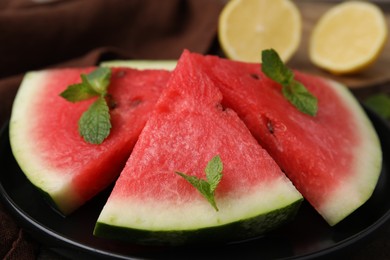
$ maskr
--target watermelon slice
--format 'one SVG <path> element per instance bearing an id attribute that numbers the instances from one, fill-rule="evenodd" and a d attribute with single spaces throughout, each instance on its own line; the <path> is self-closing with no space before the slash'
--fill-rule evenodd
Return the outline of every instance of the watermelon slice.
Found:
<path id="1" fill-rule="evenodd" d="M 142 132 L 136 145 L 109 198 L 100 215 L 95 228 L 95 235 L 134 241 L 141 243 L 174 244 L 205 242 L 215 239 L 229 241 L 257 236 L 285 222 L 295 215 L 302 199 L 301 195 L 294 187 L 267 152 L 263 150 L 234 111 L 222 107 L 220 103 L 222 99 L 221 93 L 208 76 L 200 70 L 190 57 L 189 53 L 185 52 L 177 66 L 151 117 Z M 179 171 L 205 179 L 204 169 L 208 161 L 218 154 L 223 162 L 223 178 L 214 192 L 219 211 L 215 210 L 195 188 L 174 171 Z"/>
<path id="2" fill-rule="evenodd" d="M 301 113 L 282 96 L 281 85 L 269 79 L 262 73 L 260 65 L 232 61 L 213 56 L 204 56 L 197 54 L 191 54 L 190 60 L 199 70 L 203 70 L 219 88 L 223 95 L 223 105 L 236 111 L 258 141 L 271 155 L 301 193 L 324 218 L 331 225 L 335 225 L 364 203 L 371 195 L 376 185 L 381 171 L 382 159 L 381 149 L 378 137 L 371 123 L 359 104 L 346 87 L 330 80 L 302 73 L 295 71 L 295 78 L 306 86 L 318 99 L 318 114 L 314 117 Z"/>
<path id="3" fill-rule="evenodd" d="M 319 100 L 319 114 L 314 118 L 301 113 L 287 101 L 281 94 L 281 86 L 269 79 L 263 74 L 259 65 L 228 60 L 213 56 L 205 56 L 192 53 L 190 59 L 197 64 L 199 70 L 203 70 L 219 88 L 223 95 L 222 103 L 226 107 L 232 108 L 241 118 L 258 141 L 272 156 L 298 189 L 330 225 L 335 225 L 363 204 L 371 195 L 377 183 L 381 169 L 382 161 L 382 154 L 378 137 L 371 123 L 357 101 L 345 86 L 331 80 L 295 71 L 296 79 L 304 84 Z M 121 61 L 121 65 L 126 67 L 126 62 Z"/>
<path id="4" fill-rule="evenodd" d="M 93 68 L 85 69 L 61 69 L 30 72 L 25 76 L 14 102 L 10 123 L 10 140 L 15 158 L 30 181 L 45 194 L 58 210 L 65 214 L 69 214 L 114 181 L 126 162 L 134 145 L 170 75 L 168 71 L 158 70 L 150 70 L 140 71 L 126 68 L 120 69 L 113 69 L 109 91 L 111 103 L 111 111 L 112 127 L 110 136 L 100 145 L 87 144 L 80 136 L 78 132 L 78 121 L 81 115 L 94 100 L 89 100 L 72 104 L 58 95 L 69 85 L 80 82 L 80 74 L 90 72 Z"/>

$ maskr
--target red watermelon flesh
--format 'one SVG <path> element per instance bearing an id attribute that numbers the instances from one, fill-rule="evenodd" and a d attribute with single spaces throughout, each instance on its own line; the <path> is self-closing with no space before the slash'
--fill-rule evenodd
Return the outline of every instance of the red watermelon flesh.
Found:
<path id="1" fill-rule="evenodd" d="M 84 69 L 62 69 L 31 72 L 27 74 L 16 97 L 10 123 L 10 138 L 14 154 L 22 169 L 33 184 L 46 193 L 62 213 L 68 214 L 113 182 L 123 167 L 162 90 L 165 86 L 170 74 L 166 71 L 149 70 L 141 71 L 130 69 L 113 69 L 109 89 L 109 98 L 112 127 L 109 137 L 100 145 L 89 144 L 83 140 L 78 131 L 78 121 L 81 115 L 94 100 L 70 103 L 58 95 L 66 89 L 68 85 L 80 82 L 80 74 L 90 72 L 93 68 Z"/>
<path id="2" fill-rule="evenodd" d="M 300 195 L 266 151 L 260 146 L 234 111 L 222 107 L 220 103 L 222 99 L 221 93 L 208 76 L 198 69 L 198 65 L 186 51 L 179 62 L 151 117 L 148 121 L 98 220 L 94 233 L 99 236 L 132 239 L 142 243 L 182 243 L 203 238 L 209 239 L 219 235 L 219 239 L 228 239 L 254 236 L 278 225 L 294 215 L 301 199 Z M 216 190 L 216 201 L 219 211 L 215 210 L 197 190 L 174 171 L 179 171 L 205 179 L 204 169 L 211 158 L 220 155 L 223 165 L 223 177 Z M 232 232 L 226 232 L 226 227 L 236 225 Z M 224 236 L 218 233 L 224 230 Z M 209 233 L 208 238 L 203 233 Z"/>
<path id="3" fill-rule="evenodd" d="M 332 226 L 336 224 L 365 202 L 369 198 L 375 187 L 378 179 L 381 167 L 381 151 L 378 138 L 369 120 L 358 103 L 345 87 L 333 81 L 295 71 L 295 79 L 303 83 L 318 99 L 318 113 L 314 118 L 299 111 L 282 96 L 280 85 L 266 77 L 261 71 L 261 65 L 231 61 L 213 56 L 203 56 L 196 54 L 191 54 L 191 60 L 198 68 L 208 74 L 223 93 L 223 104 L 235 110 L 259 142 L 272 156 L 302 194 Z"/>

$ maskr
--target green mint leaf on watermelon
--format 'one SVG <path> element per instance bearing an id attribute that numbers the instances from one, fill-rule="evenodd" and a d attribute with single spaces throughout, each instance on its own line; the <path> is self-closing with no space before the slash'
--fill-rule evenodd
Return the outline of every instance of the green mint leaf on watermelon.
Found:
<path id="1" fill-rule="evenodd" d="M 214 192 L 222 177 L 223 165 L 221 159 L 219 155 L 218 155 L 214 157 L 208 162 L 208 163 L 205 169 L 207 180 L 210 185 L 210 191 L 213 192 Z"/>
<path id="2" fill-rule="evenodd" d="M 364 101 L 365 105 L 366 105 L 375 112 L 379 115 L 386 119 L 390 119 L 390 97 L 387 95 L 382 93 L 380 94 L 376 94 L 369 97 Z"/>
<path id="3" fill-rule="evenodd" d="M 175 173 L 179 175 L 189 182 L 193 186 L 202 194 L 216 211 L 219 211 L 215 201 L 215 197 L 214 193 L 217 186 L 222 178 L 222 174 L 223 166 L 220 156 L 217 155 L 210 160 L 207 165 L 205 169 L 207 181 L 202 179 L 195 176 L 191 176 L 181 172 L 176 171 Z"/>
<path id="4" fill-rule="evenodd" d="M 283 86 L 282 91 L 282 92 L 284 96 L 289 102 L 293 104 L 302 112 L 312 116 L 315 116 L 317 112 L 318 107 L 317 104 L 317 99 L 311 94 L 307 90 L 302 84 L 296 81 L 292 81 L 289 85 Z"/>
<path id="5" fill-rule="evenodd" d="M 282 93 L 285 98 L 300 111 L 306 114 L 313 116 L 317 115 L 318 107 L 318 101 L 316 97 L 310 93 L 304 85 L 294 79 L 294 75 L 293 71 L 288 68 L 283 62 L 276 51 L 272 49 L 267 50 L 262 50 L 262 70 L 265 75 L 276 82 L 282 85 Z"/>
<path id="6" fill-rule="evenodd" d="M 74 103 L 80 101 L 88 99 L 98 95 L 100 94 L 98 93 L 92 89 L 89 85 L 84 82 L 85 77 L 81 77 L 83 78 L 83 82 L 81 83 L 71 85 L 64 91 L 59 95 L 61 96 L 67 100 Z"/>
<path id="7" fill-rule="evenodd" d="M 110 119 L 109 108 L 104 98 L 105 97 L 99 97 L 89 108 L 88 110 L 83 113 L 79 121 L 79 131 L 84 140 L 90 143 L 95 144 L 101 144 L 108 135 L 109 135 L 111 127 Z"/>
<path id="8" fill-rule="evenodd" d="M 285 85 L 289 85 L 291 81 L 292 81 L 294 77 L 294 73 L 286 66 L 280 58 L 277 52 L 272 49 L 268 50 L 264 50 L 262 53 L 262 70 L 264 74 L 268 77 L 284 86 Z"/>
<path id="9" fill-rule="evenodd" d="M 180 172 L 176 171 L 176 174 L 180 175 L 182 177 L 186 180 L 200 192 L 208 201 L 217 212 L 218 210 L 218 208 L 217 208 L 213 192 L 211 192 L 210 184 L 206 181 L 195 176 L 186 175 L 185 173 Z"/>
<path id="10" fill-rule="evenodd" d="M 95 97 L 99 98 L 83 113 L 78 122 L 79 132 L 86 142 L 94 144 L 101 144 L 108 135 L 109 135 L 111 127 L 109 108 L 106 98 L 108 86 L 109 86 L 111 74 L 111 70 L 106 67 L 100 67 L 88 74 L 81 74 L 82 82 L 68 86 L 68 88 L 60 94 L 60 96 L 71 102 L 76 102 L 81 101 Z"/>
<path id="11" fill-rule="evenodd" d="M 108 86 L 110 82 L 111 72 L 110 68 L 106 67 L 100 67 L 85 76 L 85 79 L 93 90 L 102 95 L 104 95 L 107 91 Z"/>
<path id="12" fill-rule="evenodd" d="M 77 84 L 70 85 L 67 89 L 59 95 L 71 102 L 76 102 L 88 99 L 95 96 L 104 95 L 107 93 L 107 89 L 110 81 L 111 74 L 111 70 L 106 67 L 100 67 L 88 74 L 81 74 L 82 82 Z"/>

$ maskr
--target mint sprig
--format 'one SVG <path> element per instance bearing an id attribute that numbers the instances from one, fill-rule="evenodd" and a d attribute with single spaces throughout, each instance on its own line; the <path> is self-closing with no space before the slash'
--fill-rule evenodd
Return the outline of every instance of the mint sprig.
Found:
<path id="1" fill-rule="evenodd" d="M 378 94 L 377 94 L 369 96 L 364 102 L 367 106 L 379 115 L 388 120 L 390 119 L 390 96 L 386 94 L 382 93 Z"/>
<path id="2" fill-rule="evenodd" d="M 82 82 L 68 86 L 68 88 L 60 94 L 60 96 L 73 103 L 85 100 L 94 97 L 98 97 L 96 101 L 83 113 L 78 122 L 78 129 L 80 134 L 86 142 L 93 144 L 101 144 L 109 135 L 111 128 L 110 116 L 109 111 L 109 107 L 105 98 L 110 81 L 111 73 L 111 69 L 104 67 L 100 67 L 88 74 L 81 74 Z"/>
<path id="3" fill-rule="evenodd" d="M 204 196 L 215 210 L 218 211 L 218 208 L 216 204 L 214 194 L 217 187 L 222 178 L 223 164 L 219 155 L 217 155 L 210 160 L 207 165 L 205 169 L 206 177 L 207 181 L 203 179 L 199 178 L 195 176 L 191 176 L 181 172 L 176 171 L 175 173 L 179 175 L 189 182 L 193 186 Z"/>
<path id="4" fill-rule="evenodd" d="M 85 81 L 87 81 L 89 85 L 93 90 L 102 95 L 104 95 L 107 93 L 107 89 L 110 82 L 111 72 L 110 68 L 104 67 L 100 67 L 98 68 L 87 75 L 86 76 L 82 75 L 82 77 L 85 77 Z"/>
<path id="5" fill-rule="evenodd" d="M 105 138 L 109 135 L 111 127 L 109 109 L 105 100 L 103 97 L 99 97 L 88 109 L 88 110 L 83 113 L 78 122 L 79 126 L 79 132 L 82 137 L 88 142 L 94 144 L 98 144 L 102 143 Z"/>
<path id="6" fill-rule="evenodd" d="M 272 49 L 267 50 L 262 50 L 262 71 L 266 76 L 282 85 L 282 93 L 285 98 L 300 111 L 306 114 L 313 116 L 317 115 L 318 107 L 318 101 L 316 97 L 310 93 L 304 85 L 294 79 L 294 75 L 293 71 L 288 68 L 283 62 L 276 51 Z"/>

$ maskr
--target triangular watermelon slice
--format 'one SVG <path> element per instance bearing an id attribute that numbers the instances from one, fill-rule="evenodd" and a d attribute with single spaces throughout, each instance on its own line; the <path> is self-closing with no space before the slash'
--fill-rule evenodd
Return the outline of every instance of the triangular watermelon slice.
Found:
<path id="1" fill-rule="evenodd" d="M 210 79 L 190 57 L 189 53 L 185 52 L 179 62 L 151 117 L 142 132 L 137 143 L 108 200 L 99 217 L 95 230 L 96 235 L 111 238 L 120 238 L 141 243 L 176 244 L 211 241 L 216 238 L 220 241 L 229 241 L 257 236 L 283 223 L 294 216 L 302 200 L 301 196 L 266 151 L 260 146 L 234 111 L 221 107 L 222 94 Z M 204 170 L 209 160 L 218 154 L 223 162 L 223 177 L 216 189 L 215 198 L 219 211 L 215 210 L 197 190 L 174 172 L 178 171 L 205 179 Z"/>
<path id="2" fill-rule="evenodd" d="M 207 56 L 191 53 L 189 57 L 199 70 L 203 70 L 219 88 L 223 95 L 222 104 L 236 111 L 255 137 L 280 165 L 307 200 L 314 206 L 330 225 L 334 225 L 342 220 L 365 202 L 371 195 L 376 185 L 380 173 L 382 157 L 380 144 L 376 133 L 366 115 L 357 101 L 345 86 L 331 80 L 295 71 L 296 79 L 304 84 L 319 100 L 319 114 L 315 117 L 310 117 L 300 112 L 287 101 L 281 94 L 281 86 L 269 79 L 262 73 L 260 64 L 255 64 L 232 61 L 214 56 Z M 121 65 L 125 67 L 126 63 L 122 61 Z"/>
<path id="3" fill-rule="evenodd" d="M 223 104 L 235 110 L 262 146 L 268 151 L 301 193 L 325 219 L 331 225 L 335 225 L 364 203 L 371 195 L 376 185 L 381 170 L 382 160 L 381 148 L 378 137 L 370 121 L 357 101 L 345 86 L 330 80 L 306 74 L 295 71 L 295 79 L 304 84 L 318 99 L 318 114 L 313 117 L 300 112 L 282 96 L 281 86 L 267 77 L 262 73 L 260 64 L 252 64 L 228 60 L 213 56 L 204 56 L 197 54 L 190 54 L 191 62 L 200 70 L 204 71 L 220 89 L 223 95 Z"/>
<path id="4" fill-rule="evenodd" d="M 110 136 L 100 145 L 87 144 L 78 133 L 78 121 L 81 115 L 94 100 L 89 100 L 72 104 L 58 95 L 70 85 L 80 82 L 80 74 L 90 72 L 93 68 L 86 69 L 58 69 L 30 72 L 25 77 L 14 102 L 10 124 L 10 140 L 15 158 L 30 181 L 45 194 L 63 214 L 68 214 L 77 208 L 113 182 L 123 167 L 162 90 L 170 76 L 169 72 L 162 70 L 149 70 L 141 71 L 124 68 L 113 69 L 109 89 L 111 104 L 111 115 L 112 127 Z"/>

